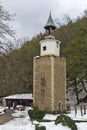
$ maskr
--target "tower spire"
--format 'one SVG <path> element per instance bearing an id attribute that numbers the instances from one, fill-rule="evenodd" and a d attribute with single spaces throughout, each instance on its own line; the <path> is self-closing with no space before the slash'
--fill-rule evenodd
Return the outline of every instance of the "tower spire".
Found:
<path id="1" fill-rule="evenodd" d="M 56 25 L 55 25 L 51 15 L 51 11 L 50 11 L 48 20 L 45 26 L 43 27 L 46 29 L 46 33 L 48 31 L 50 35 L 52 33 L 50 32 L 56 29 Z"/>

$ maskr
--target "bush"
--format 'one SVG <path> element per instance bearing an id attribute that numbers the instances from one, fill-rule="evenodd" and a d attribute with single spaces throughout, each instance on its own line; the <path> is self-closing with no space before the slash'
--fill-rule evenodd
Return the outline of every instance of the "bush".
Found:
<path id="1" fill-rule="evenodd" d="M 32 121 L 33 120 L 42 119 L 45 115 L 45 111 L 39 110 L 34 108 L 33 110 L 29 110 L 28 113 Z"/>
<path id="2" fill-rule="evenodd" d="M 59 115 L 55 121 L 56 126 L 57 124 L 62 123 L 63 126 L 69 126 L 67 127 L 71 128 L 71 130 L 77 130 L 77 127 L 74 121 L 75 120 L 73 120 L 69 117 L 64 115 L 60 115 L 60 117 Z"/>
<path id="3" fill-rule="evenodd" d="M 2 110 L 5 112 L 6 112 L 6 109 Z"/>
<path id="4" fill-rule="evenodd" d="M 36 125 L 35 130 L 46 130 L 46 127 L 44 126 L 37 126 Z"/>

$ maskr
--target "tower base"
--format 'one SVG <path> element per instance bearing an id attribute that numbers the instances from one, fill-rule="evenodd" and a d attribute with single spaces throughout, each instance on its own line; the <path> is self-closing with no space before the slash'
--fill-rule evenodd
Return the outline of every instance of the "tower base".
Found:
<path id="1" fill-rule="evenodd" d="M 34 107 L 38 107 L 39 109 L 49 111 L 47 112 L 65 111 L 66 109 L 66 62 L 65 58 L 61 58 L 57 56 L 43 56 L 35 58 L 34 57 L 33 68 L 33 96 L 34 100 L 33 101 L 33 105 Z"/>

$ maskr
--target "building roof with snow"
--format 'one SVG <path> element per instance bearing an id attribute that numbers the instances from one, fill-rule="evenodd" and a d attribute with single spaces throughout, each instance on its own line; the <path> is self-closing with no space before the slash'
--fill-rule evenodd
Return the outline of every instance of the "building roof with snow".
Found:
<path id="1" fill-rule="evenodd" d="M 19 94 L 11 95 L 3 98 L 6 99 L 25 99 L 28 100 L 26 99 L 30 100 L 28 99 L 33 100 L 33 96 L 32 93 L 28 93 L 26 94 Z"/>

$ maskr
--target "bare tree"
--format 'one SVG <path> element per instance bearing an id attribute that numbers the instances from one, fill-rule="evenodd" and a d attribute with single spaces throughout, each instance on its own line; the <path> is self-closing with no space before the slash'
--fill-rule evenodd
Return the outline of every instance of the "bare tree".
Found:
<path id="1" fill-rule="evenodd" d="M 68 14 L 64 14 L 63 17 L 56 19 L 55 18 L 55 23 L 59 26 L 57 27 L 62 27 L 60 26 L 66 25 L 72 23 L 73 20 L 72 20 Z"/>
<path id="2" fill-rule="evenodd" d="M 12 15 L 11 15 L 5 10 L 1 4 L 0 2 L 0 55 L 4 54 L 3 53 L 8 51 L 9 49 L 10 46 L 11 48 L 11 42 L 9 42 L 10 40 L 14 38 L 14 34 L 15 34 L 13 29 L 14 28 L 10 26 L 9 23 L 12 19 Z"/>
<path id="3" fill-rule="evenodd" d="M 21 37 L 17 39 L 14 41 L 14 49 L 19 49 L 20 48 L 29 41 L 31 40 L 27 37 Z"/>

